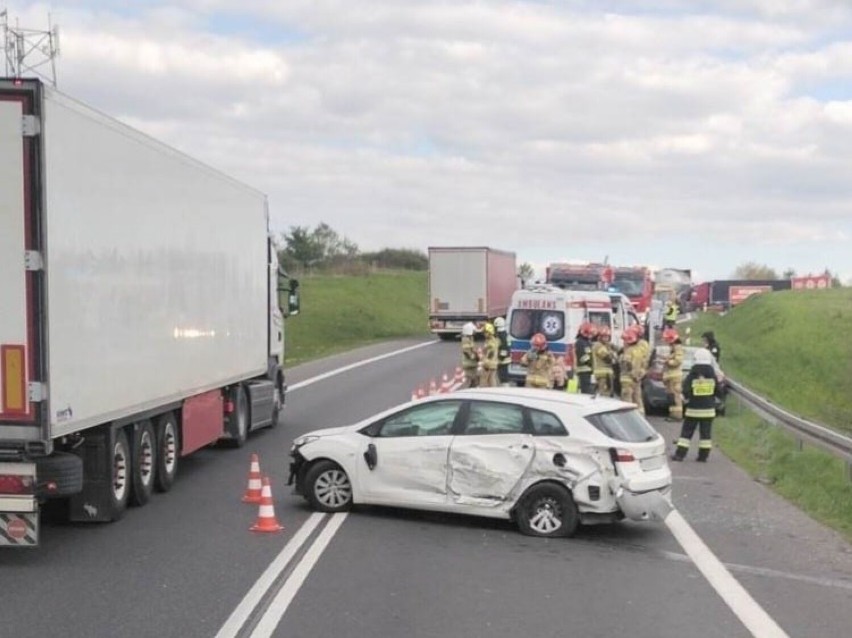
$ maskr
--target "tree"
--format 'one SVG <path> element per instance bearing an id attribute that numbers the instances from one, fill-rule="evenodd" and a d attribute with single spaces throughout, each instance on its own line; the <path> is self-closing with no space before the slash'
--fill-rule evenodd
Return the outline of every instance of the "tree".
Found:
<path id="1" fill-rule="evenodd" d="M 737 267 L 732 276 L 733 279 L 750 280 L 777 280 L 778 276 L 775 270 L 768 266 L 754 262 L 747 262 Z"/>
<path id="2" fill-rule="evenodd" d="M 325 262 L 336 258 L 343 257 L 352 258 L 358 255 L 358 246 L 344 237 L 342 237 L 327 224 L 322 222 L 311 232 L 311 238 L 318 247 L 320 254 L 320 260 Z"/>
<path id="3" fill-rule="evenodd" d="M 796 277 L 796 273 L 795 269 L 791 268 L 788 268 L 783 271 L 781 278 L 784 279 L 791 279 L 795 277 Z"/>
<path id="4" fill-rule="evenodd" d="M 524 262 L 519 266 L 517 271 L 517 275 L 522 281 L 526 282 L 531 280 L 534 278 L 535 272 L 533 266 L 528 262 Z"/>
<path id="5" fill-rule="evenodd" d="M 299 226 L 291 226 L 289 234 L 285 233 L 282 237 L 285 245 L 284 254 L 291 259 L 306 269 L 323 258 L 322 248 L 317 242 L 313 234 L 307 227 Z"/>

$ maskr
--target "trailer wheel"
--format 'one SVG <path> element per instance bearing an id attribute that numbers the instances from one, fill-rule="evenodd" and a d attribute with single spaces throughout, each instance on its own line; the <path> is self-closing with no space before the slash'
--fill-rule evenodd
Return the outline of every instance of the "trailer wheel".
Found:
<path id="1" fill-rule="evenodd" d="M 156 441 L 157 445 L 156 464 L 156 470 L 154 486 L 157 491 L 166 492 L 170 490 L 175 480 L 178 468 L 179 448 L 178 430 L 174 413 L 159 416 L 156 422 Z"/>
<path id="2" fill-rule="evenodd" d="M 83 463 L 81 458 L 73 454 L 62 452 L 56 452 L 49 456 L 36 459 L 37 473 L 37 497 L 42 498 L 66 497 L 81 492 L 83 488 Z"/>
<path id="3" fill-rule="evenodd" d="M 275 428 L 278 424 L 280 413 L 284 403 L 283 398 L 283 394 L 281 388 L 282 384 L 279 378 L 275 383 L 274 387 L 273 404 L 271 418 L 270 428 Z"/>
<path id="4" fill-rule="evenodd" d="M 111 467 L 111 480 L 109 493 L 111 514 L 109 520 L 119 520 L 123 515 L 127 506 L 131 489 L 131 454 L 127 434 L 124 429 L 120 429 L 115 432 L 111 452 L 109 456 Z"/>
<path id="5" fill-rule="evenodd" d="M 247 438 L 249 423 L 248 403 L 245 390 L 241 385 L 234 385 L 229 393 L 229 397 L 234 407 L 233 412 L 229 415 L 228 426 L 228 431 L 231 438 L 227 440 L 227 444 L 232 447 L 239 448 L 245 444 Z"/>
<path id="6" fill-rule="evenodd" d="M 157 465 L 157 448 L 156 439 L 153 427 L 149 420 L 144 420 L 136 424 L 132 454 L 130 504 L 137 506 L 142 506 L 148 502 L 153 491 L 155 474 Z"/>

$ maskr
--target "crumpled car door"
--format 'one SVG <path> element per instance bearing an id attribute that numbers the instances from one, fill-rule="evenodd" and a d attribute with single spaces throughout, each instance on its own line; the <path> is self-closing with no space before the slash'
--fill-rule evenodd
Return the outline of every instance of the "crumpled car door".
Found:
<path id="1" fill-rule="evenodd" d="M 515 489 L 521 482 L 534 460 L 535 448 L 532 436 L 528 434 L 512 433 L 508 434 L 489 434 L 455 437 L 450 447 L 448 465 L 448 490 L 450 501 L 460 505 L 471 505 L 491 507 L 498 507 L 510 499 Z"/>

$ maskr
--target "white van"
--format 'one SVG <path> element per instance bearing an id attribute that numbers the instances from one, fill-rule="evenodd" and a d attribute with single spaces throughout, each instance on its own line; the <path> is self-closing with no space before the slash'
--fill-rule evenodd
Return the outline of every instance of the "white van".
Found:
<path id="1" fill-rule="evenodd" d="M 573 370 L 574 364 L 573 346 L 579 326 L 586 320 L 598 326 L 608 326 L 612 332 L 612 342 L 620 348 L 624 328 L 638 321 L 629 300 L 624 295 L 597 291 L 566 290 L 548 285 L 537 285 L 514 292 L 507 319 L 507 326 L 510 339 L 511 359 L 509 374 L 513 381 L 522 382 L 526 376 L 526 368 L 520 365 L 521 358 L 531 347 L 531 339 L 534 334 L 541 333 L 547 338 L 549 350 L 556 356 L 564 359 L 566 370 Z"/>

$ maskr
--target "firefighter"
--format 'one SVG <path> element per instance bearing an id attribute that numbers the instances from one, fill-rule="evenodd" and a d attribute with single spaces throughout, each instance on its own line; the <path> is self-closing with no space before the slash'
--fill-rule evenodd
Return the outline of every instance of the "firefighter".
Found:
<path id="1" fill-rule="evenodd" d="M 474 337 L 475 327 L 472 322 L 467 322 L 462 328 L 462 337 L 461 341 L 462 355 L 462 366 L 465 377 L 463 387 L 468 388 L 476 387 L 478 383 L 479 354 L 474 343 Z"/>
<path id="2" fill-rule="evenodd" d="M 644 369 L 646 370 L 649 366 L 652 353 L 652 349 L 649 342 L 645 337 L 645 330 L 642 324 L 635 324 L 631 327 L 636 333 L 637 337 L 637 341 L 636 343 L 641 354 Z"/>
<path id="3" fill-rule="evenodd" d="M 679 316 L 679 310 L 676 302 L 671 298 L 667 303 L 664 318 L 664 328 L 673 328 Z"/>
<path id="4" fill-rule="evenodd" d="M 494 387 L 498 386 L 497 375 L 499 356 L 500 342 L 495 333 L 495 327 L 490 323 L 485 323 L 483 330 L 485 337 L 485 342 L 481 364 L 481 368 L 479 384 L 482 387 Z"/>
<path id="5" fill-rule="evenodd" d="M 639 338 L 638 326 L 634 325 L 625 330 L 623 335 L 624 347 L 619 362 L 620 372 L 621 396 L 622 400 L 633 403 L 638 409 L 640 413 L 644 414 L 644 403 L 642 395 L 642 382 L 647 370 L 647 359 L 642 347 L 638 344 Z"/>
<path id="6" fill-rule="evenodd" d="M 595 325 L 588 321 L 583 321 L 580 326 L 574 343 L 575 365 L 574 372 L 578 379 L 580 392 L 584 394 L 594 394 L 593 373 L 592 341 L 596 333 Z"/>
<path id="7" fill-rule="evenodd" d="M 697 461 L 706 462 L 712 448 L 711 430 L 713 421 L 716 415 L 716 399 L 720 394 L 720 386 L 716 381 L 715 372 L 712 365 L 712 355 L 706 349 L 700 349 L 696 352 L 694 363 L 683 383 L 682 390 L 685 404 L 684 419 L 681 432 L 671 459 L 675 461 L 682 461 L 688 453 L 691 439 L 696 428 L 700 429 Z"/>
<path id="8" fill-rule="evenodd" d="M 498 368 L 497 366 L 498 382 L 501 385 L 508 385 L 510 382 L 508 370 L 511 359 L 511 354 L 506 326 L 506 320 L 502 317 L 496 317 L 494 324 L 499 342 L 498 357 Z"/>
<path id="9" fill-rule="evenodd" d="M 683 395 L 682 391 L 683 375 L 682 370 L 684 351 L 678 332 L 672 328 L 666 328 L 662 334 L 663 341 L 669 346 L 669 353 L 662 359 L 663 371 L 662 377 L 667 394 L 671 396 L 668 419 L 680 421 L 683 417 Z"/>
<path id="10" fill-rule="evenodd" d="M 603 396 L 613 397 L 614 366 L 617 360 L 617 354 L 611 342 L 611 331 L 608 326 L 603 326 L 599 329 L 597 339 L 592 347 L 593 361 L 593 371 L 597 386 L 597 393 Z"/>
<path id="11" fill-rule="evenodd" d="M 721 349 L 713 331 L 707 331 L 702 334 L 703 345 L 712 355 L 718 363 L 720 360 Z"/>
<path id="12" fill-rule="evenodd" d="M 532 349 L 524 354 L 521 360 L 521 365 L 527 367 L 527 372 L 525 386 L 539 388 L 550 388 L 552 383 L 553 369 L 555 361 L 553 354 L 548 351 L 548 346 L 546 338 L 542 333 L 536 333 L 531 340 Z"/>

